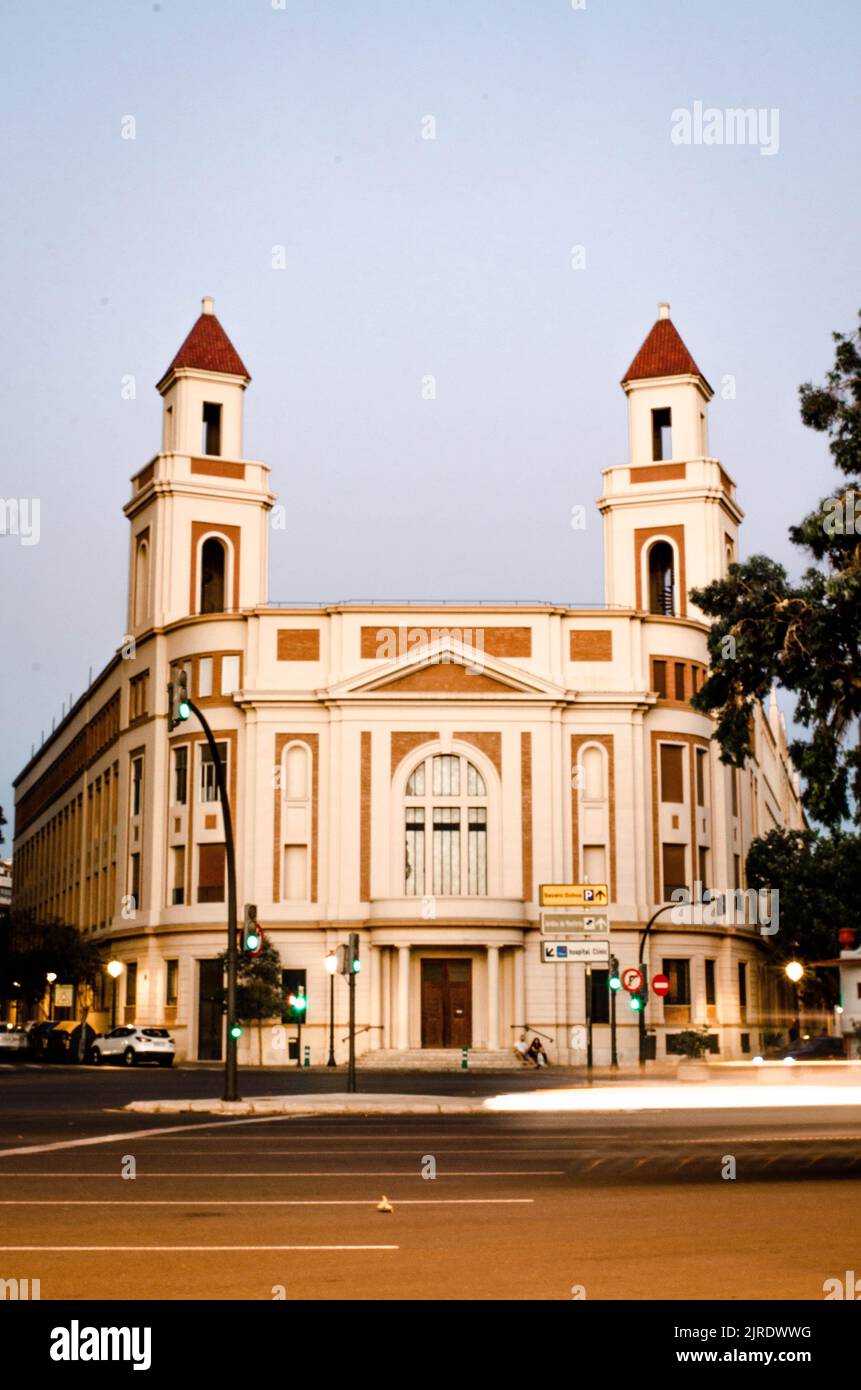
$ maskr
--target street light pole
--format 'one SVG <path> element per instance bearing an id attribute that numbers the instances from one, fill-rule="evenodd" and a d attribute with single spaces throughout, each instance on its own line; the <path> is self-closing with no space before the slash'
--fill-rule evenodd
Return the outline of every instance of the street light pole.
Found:
<path id="1" fill-rule="evenodd" d="M 225 840 L 227 875 L 228 938 L 227 951 L 227 1024 L 224 1101 L 238 1100 L 237 1077 L 237 1058 L 238 1040 L 233 1031 L 236 1020 L 237 981 L 238 967 L 236 863 L 231 811 L 225 773 L 219 750 L 209 723 L 199 708 L 191 699 L 187 698 L 188 707 L 197 717 L 204 731 L 215 770 L 216 781 L 222 806 Z"/>
<path id="2" fill-rule="evenodd" d="M 330 978 L 329 1003 L 329 1054 L 326 1067 L 336 1067 L 336 1061 L 334 1047 L 334 984 L 338 961 L 336 953 L 330 951 L 324 959 L 324 964 Z"/>
<path id="3" fill-rule="evenodd" d="M 646 1038 L 645 1010 L 648 999 L 648 974 L 644 958 L 646 941 L 657 918 L 665 911 L 679 905 L 676 903 L 664 903 L 653 913 L 641 935 L 639 946 L 639 967 L 643 975 L 643 984 L 645 988 L 645 997 L 638 1015 L 639 1061 L 641 1066 L 645 1065 Z"/>
<path id="4" fill-rule="evenodd" d="M 123 966 L 120 961 L 115 958 L 108 962 L 106 968 L 112 979 L 112 1021 L 111 1026 L 112 1030 L 116 1028 L 117 1024 L 117 995 L 118 979 L 122 972 Z"/>

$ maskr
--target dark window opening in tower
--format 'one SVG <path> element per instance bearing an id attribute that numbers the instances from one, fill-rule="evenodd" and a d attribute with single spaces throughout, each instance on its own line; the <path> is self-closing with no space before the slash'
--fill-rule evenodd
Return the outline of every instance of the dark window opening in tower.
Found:
<path id="1" fill-rule="evenodd" d="M 200 612 L 205 613 L 224 612 L 226 554 L 224 545 L 217 538 L 211 537 L 204 542 L 201 553 L 201 573 Z"/>
<path id="2" fill-rule="evenodd" d="M 652 437 L 653 459 L 657 461 L 672 459 L 671 408 L 652 409 Z"/>
<path id="3" fill-rule="evenodd" d="M 202 450 L 207 455 L 221 455 L 221 426 L 222 406 L 218 403 L 203 402 L 202 429 Z"/>
<path id="4" fill-rule="evenodd" d="M 651 547 L 648 558 L 649 582 L 649 612 L 665 616 L 673 616 L 675 611 L 674 596 L 674 561 L 672 547 L 666 542 L 660 541 Z"/>

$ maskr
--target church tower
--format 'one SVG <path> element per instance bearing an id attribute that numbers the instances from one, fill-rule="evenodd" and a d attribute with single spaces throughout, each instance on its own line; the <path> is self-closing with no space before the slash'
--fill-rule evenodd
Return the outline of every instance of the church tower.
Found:
<path id="1" fill-rule="evenodd" d="M 628 463 L 603 470 L 604 492 L 598 504 L 604 520 L 605 558 L 605 602 L 668 617 L 700 617 L 687 596 L 690 590 L 723 576 L 738 552 L 738 528 L 743 515 L 735 500 L 735 483 L 708 451 L 708 405 L 713 392 L 670 319 L 668 304 L 660 304 L 659 316 L 620 382 L 628 400 Z"/>
<path id="2" fill-rule="evenodd" d="M 243 458 L 243 406 L 250 375 L 214 313 L 213 299 L 203 298 L 201 314 L 156 387 L 163 398 L 162 450 L 132 478 L 133 496 L 123 509 L 131 524 L 128 618 L 127 632 L 138 637 L 148 630 L 194 614 L 234 612 L 266 603 L 268 579 L 268 513 L 273 503 L 266 464 Z"/>

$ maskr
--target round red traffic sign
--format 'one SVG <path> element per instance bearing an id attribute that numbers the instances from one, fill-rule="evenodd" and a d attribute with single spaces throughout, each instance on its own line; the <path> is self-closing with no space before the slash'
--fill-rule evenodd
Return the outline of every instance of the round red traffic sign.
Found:
<path id="1" fill-rule="evenodd" d="M 652 983 L 652 987 L 655 994 L 663 996 L 669 993 L 670 983 L 666 976 L 662 974 L 656 974 L 653 978 Z"/>
<path id="2" fill-rule="evenodd" d="M 629 992 L 634 993 L 640 990 L 643 982 L 643 977 L 641 971 L 634 967 L 629 967 L 622 972 L 621 977 L 621 981 L 624 988 Z"/>

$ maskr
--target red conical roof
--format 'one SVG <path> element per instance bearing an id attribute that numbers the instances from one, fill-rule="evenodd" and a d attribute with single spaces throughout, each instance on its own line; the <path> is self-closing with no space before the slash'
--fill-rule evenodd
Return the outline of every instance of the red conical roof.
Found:
<path id="1" fill-rule="evenodd" d="M 158 384 L 162 383 L 172 372 L 181 368 L 193 369 L 242 377 L 250 381 L 250 375 L 212 309 L 212 300 L 203 300 L 203 310 Z"/>
<path id="2" fill-rule="evenodd" d="M 695 375 L 706 381 L 669 317 L 662 306 L 661 315 L 656 321 L 638 351 L 622 379 L 622 384 L 634 380 L 681 375 Z"/>

